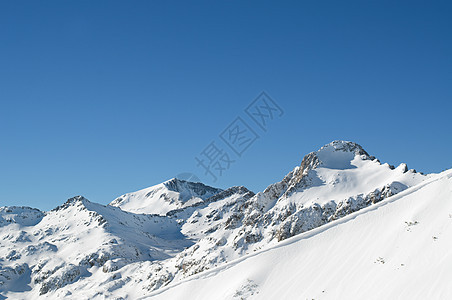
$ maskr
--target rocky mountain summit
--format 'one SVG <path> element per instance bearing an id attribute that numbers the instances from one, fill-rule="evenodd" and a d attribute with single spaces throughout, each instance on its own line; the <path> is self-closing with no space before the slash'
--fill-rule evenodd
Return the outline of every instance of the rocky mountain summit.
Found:
<path id="1" fill-rule="evenodd" d="M 223 190 L 198 183 L 175 179 L 132 193 L 122 195 L 107 205 L 96 204 L 80 196 L 72 198 L 62 205 L 48 212 L 25 207 L 0 207 L 0 296 L 23 299 L 75 297 L 94 299 L 115 298 L 134 299 L 191 276 L 277 244 L 286 239 L 324 225 L 388 198 L 425 181 L 434 175 L 422 175 L 402 164 L 396 168 L 380 162 L 355 143 L 343 141 L 335 141 L 305 156 L 300 163 L 279 182 L 270 185 L 263 191 L 255 194 L 242 186 Z"/>

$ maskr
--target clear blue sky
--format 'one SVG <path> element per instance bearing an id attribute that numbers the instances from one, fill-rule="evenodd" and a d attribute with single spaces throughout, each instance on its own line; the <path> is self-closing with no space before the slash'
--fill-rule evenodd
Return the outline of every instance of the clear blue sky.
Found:
<path id="1" fill-rule="evenodd" d="M 159 183 L 183 172 L 194 172 L 205 183 L 224 188 L 234 185 L 244 185 L 257 192 L 280 179 L 301 161 L 304 155 L 335 139 L 351 140 L 361 144 L 369 153 L 390 164 L 407 163 L 409 167 L 426 172 L 438 172 L 451 167 L 452 95 L 452 5 L 446 1 L 247 1 L 94 1 L 1 1 L 0 10 L 0 205 L 26 205 L 47 210 L 61 204 L 69 197 L 81 194 L 95 202 L 108 203 L 119 195 Z M 212 141 L 226 149 L 219 135 L 237 117 L 254 126 L 243 110 L 262 91 L 266 91 L 284 111 L 284 115 L 269 122 L 266 134 L 257 126 L 252 127 L 260 137 L 239 157 L 231 155 L 235 161 L 216 183 L 197 166 L 195 159 Z"/>

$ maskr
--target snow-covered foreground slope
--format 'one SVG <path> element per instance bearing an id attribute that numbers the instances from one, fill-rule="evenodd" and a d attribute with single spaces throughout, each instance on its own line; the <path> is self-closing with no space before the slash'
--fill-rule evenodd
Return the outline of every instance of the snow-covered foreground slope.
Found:
<path id="1" fill-rule="evenodd" d="M 151 299 L 188 299 L 214 299 L 452 299 L 452 171 L 447 171 L 377 204 L 325 225 L 287 240 L 274 247 L 238 259 L 225 265 L 171 285 L 151 294 Z"/>
<path id="2" fill-rule="evenodd" d="M 293 238 L 317 232 L 318 228 L 326 228 L 342 222 L 348 215 L 378 207 L 382 201 L 395 200 L 437 178 L 436 174 L 422 175 L 402 164 L 396 168 L 380 162 L 354 142 L 335 141 L 305 156 L 300 165 L 296 167 L 279 182 L 270 185 L 263 191 L 255 194 L 242 186 L 222 190 L 197 183 L 173 179 L 140 191 L 123 195 L 106 206 L 91 202 L 80 196 L 75 197 L 50 212 L 24 207 L 0 207 L 0 298 L 23 299 L 48 298 L 103 299 L 107 298 L 136 299 L 201 274 L 225 265 L 254 253 L 265 254 L 267 249 L 285 244 Z M 312 279 L 315 270 L 309 265 L 302 270 Z M 250 281 L 245 289 L 254 290 L 256 283 Z M 417 220 L 406 220 L 415 230 Z M 359 249 L 360 245 L 353 241 L 349 244 Z M 322 250 L 323 255 L 335 257 L 327 251 Z M 284 255 L 273 261 L 284 261 Z M 378 256 L 379 264 L 386 258 Z M 426 203 L 435 202 L 426 197 Z"/>

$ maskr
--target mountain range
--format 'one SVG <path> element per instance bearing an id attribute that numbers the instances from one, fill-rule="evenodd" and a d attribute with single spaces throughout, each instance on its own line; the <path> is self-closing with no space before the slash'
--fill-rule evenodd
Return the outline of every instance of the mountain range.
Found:
<path id="1" fill-rule="evenodd" d="M 403 163 L 396 167 L 381 162 L 356 143 L 344 141 L 334 141 L 303 157 L 301 162 L 280 181 L 270 185 L 263 191 L 255 193 L 242 186 L 219 189 L 197 182 L 190 182 L 174 178 L 146 189 L 122 195 L 107 205 L 97 204 L 81 196 L 74 197 L 52 210 L 44 212 L 34 207 L 0 207 L 0 299 L 141 299 L 307 299 L 368 298 L 380 299 L 447 298 L 452 296 L 450 284 L 452 260 L 449 250 L 452 244 L 452 170 L 436 174 L 423 174 L 410 169 Z"/>

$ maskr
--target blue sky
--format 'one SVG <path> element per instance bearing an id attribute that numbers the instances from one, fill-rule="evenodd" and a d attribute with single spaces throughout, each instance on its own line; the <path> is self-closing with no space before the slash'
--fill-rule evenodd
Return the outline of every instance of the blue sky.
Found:
<path id="1" fill-rule="evenodd" d="M 195 173 L 205 183 L 225 188 L 234 185 L 244 185 L 257 192 L 280 179 L 300 162 L 304 155 L 335 139 L 354 140 L 382 161 L 397 164 L 405 162 L 411 167 L 426 172 L 438 172 L 451 167 L 450 151 L 451 147 L 452 7 L 447 1 L 423 2 L 411 1 L 224 1 L 54 1 L 2 1 L 0 9 L 0 205 L 26 205 L 48 210 L 60 204 L 70 197 L 81 194 L 95 202 L 107 203 L 122 194 L 156 184 L 185 172 Z M 218 137 L 238 116 L 260 136 L 239 157 Z M 195 159 L 212 141 L 235 161 L 215 182 L 198 166 Z M 266 91 L 285 113 L 269 121 L 266 133 L 251 120 L 244 110 L 262 91 Z"/>

